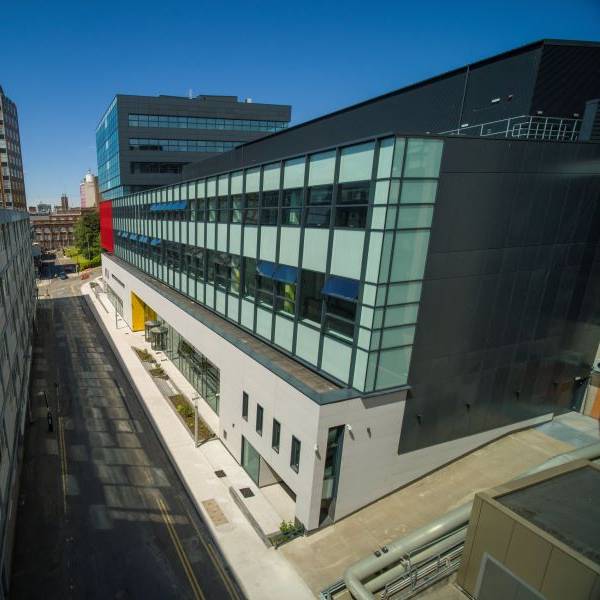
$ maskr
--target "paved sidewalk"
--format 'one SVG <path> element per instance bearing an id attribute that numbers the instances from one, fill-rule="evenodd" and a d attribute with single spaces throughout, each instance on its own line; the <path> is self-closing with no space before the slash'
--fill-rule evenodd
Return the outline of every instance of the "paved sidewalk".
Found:
<path id="1" fill-rule="evenodd" d="M 162 441 L 192 498 L 206 522 L 223 554 L 234 571 L 245 594 L 251 599 L 305 599 L 314 597 L 304 581 L 280 551 L 266 547 L 230 495 L 229 486 L 252 482 L 218 439 L 197 448 L 184 426 L 167 403 L 131 347 L 135 346 L 142 347 L 143 336 L 130 330 L 120 318 L 119 329 L 115 328 L 114 308 L 107 302 L 100 303 L 87 282 L 81 289 L 83 294 L 95 308 L 95 314 L 107 336 L 120 362 L 129 376 L 141 402 L 158 431 Z M 169 375 L 173 374 L 176 384 L 186 387 L 173 369 L 167 366 Z M 224 479 L 218 478 L 213 471 L 218 469 L 224 469 L 229 476 Z M 208 414 L 203 415 L 212 427 Z M 202 503 L 213 500 L 208 506 Z M 218 513 L 215 518 L 215 505 Z"/>

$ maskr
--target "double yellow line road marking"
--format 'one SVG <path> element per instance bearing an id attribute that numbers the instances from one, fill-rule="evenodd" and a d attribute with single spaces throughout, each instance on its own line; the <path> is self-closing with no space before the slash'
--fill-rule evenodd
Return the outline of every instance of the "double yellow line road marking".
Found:
<path id="1" fill-rule="evenodd" d="M 222 580 L 232 599 L 239 600 L 240 597 L 235 588 L 232 584 L 229 577 L 221 565 L 219 559 L 214 550 L 210 545 L 206 543 L 202 534 L 198 528 L 188 509 L 184 507 L 186 513 L 190 522 L 194 528 L 199 539 L 205 549 Z"/>
<path id="2" fill-rule="evenodd" d="M 182 544 L 175 530 L 172 519 L 163 500 L 158 496 L 156 500 L 169 534 L 179 558 L 187 577 L 193 592 L 194 596 L 197 600 L 205 600 L 205 598 L 198 582 L 196 578 L 192 567 L 183 548 Z"/>

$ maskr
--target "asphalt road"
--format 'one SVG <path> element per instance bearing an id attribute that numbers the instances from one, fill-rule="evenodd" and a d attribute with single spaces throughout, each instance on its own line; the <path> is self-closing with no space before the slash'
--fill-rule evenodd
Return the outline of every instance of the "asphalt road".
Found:
<path id="1" fill-rule="evenodd" d="M 32 423 L 27 427 L 18 511 L 10 597 L 16 599 L 143 599 L 188 598 L 196 600 L 242 599 L 241 593 L 203 521 L 192 504 L 96 322 L 78 291 L 82 281 L 71 277 L 67 280 L 53 280 L 46 291 L 39 290 L 37 337 L 32 368 Z M 41 392 L 45 390 L 53 417 L 54 432 L 48 432 L 47 411 Z"/>

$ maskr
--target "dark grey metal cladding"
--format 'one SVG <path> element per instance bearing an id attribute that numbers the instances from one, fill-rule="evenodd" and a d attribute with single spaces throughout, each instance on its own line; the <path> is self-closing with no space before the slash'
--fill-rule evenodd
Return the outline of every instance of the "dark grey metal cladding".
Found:
<path id="1" fill-rule="evenodd" d="M 166 96 L 151 97 L 147 96 L 117 95 L 121 184 L 127 186 L 138 186 L 155 187 L 169 184 L 181 179 L 181 175 L 165 173 L 152 173 L 134 174 L 130 172 L 130 162 L 190 163 L 203 160 L 219 153 L 197 152 L 133 151 L 129 149 L 129 138 L 138 138 L 194 140 L 235 141 L 249 142 L 264 136 L 266 132 L 225 129 L 215 129 L 207 130 L 187 128 L 167 128 L 129 127 L 128 114 L 139 114 L 200 117 L 232 119 L 282 121 L 289 122 L 291 115 L 291 106 L 238 101 L 235 96 L 203 96 L 190 99 L 182 97 Z"/>
<path id="2" fill-rule="evenodd" d="M 186 180 L 226 171 L 314 151 L 398 131 L 405 133 L 437 132 L 453 128 L 458 121 L 465 76 L 464 72 L 441 78 L 426 88 L 417 87 L 367 102 L 280 132 L 199 163 L 191 163 L 184 168 L 182 180 Z"/>
<path id="3" fill-rule="evenodd" d="M 446 138 L 426 271 L 408 381 L 411 388 L 408 394 L 399 450 L 406 452 L 570 407 L 575 377 L 588 376 L 600 335 L 600 145 L 559 143 L 511 142 L 498 140 Z"/>
<path id="4" fill-rule="evenodd" d="M 469 125 L 491 122 L 513 116 L 529 115 L 535 86 L 537 69 L 542 51 L 542 45 L 529 51 L 507 57 L 500 61 L 491 61 L 470 69 L 463 107 L 458 127 L 468 123 Z"/>
<path id="5" fill-rule="evenodd" d="M 438 133 L 459 128 L 466 123 L 473 125 L 517 116 L 534 115 L 541 109 L 544 116 L 573 117 L 573 113 L 583 114 L 585 101 L 600 96 L 600 77 L 595 66 L 600 47 L 597 43 L 542 40 L 466 66 L 290 128 L 203 162 L 186 165 L 180 180 L 186 180 L 321 149 L 374 136 L 399 131 L 406 133 Z M 575 100 L 570 97 L 571 90 L 578 90 Z M 566 75 L 553 75 L 553 68 Z M 569 84 L 563 88 L 561 81 Z"/>
<path id="6" fill-rule="evenodd" d="M 538 72 L 534 94 L 532 101 L 532 115 L 542 110 L 544 115 L 568 118 L 572 118 L 577 113 L 580 119 L 584 112 L 586 102 L 600 97 L 600 44 L 587 43 L 569 44 L 556 42 L 544 46 Z"/>

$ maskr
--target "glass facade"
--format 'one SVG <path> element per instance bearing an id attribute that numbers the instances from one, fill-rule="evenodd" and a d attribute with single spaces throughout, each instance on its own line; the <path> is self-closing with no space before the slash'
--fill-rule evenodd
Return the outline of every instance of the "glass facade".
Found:
<path id="1" fill-rule="evenodd" d="M 98 182 L 100 191 L 105 199 L 113 198 L 122 195 L 122 190 L 113 191 L 112 188 L 119 188 L 121 183 L 120 176 L 119 151 L 118 118 L 117 99 L 115 98 L 108 109 L 97 128 L 96 133 L 96 145 L 98 168 Z"/>
<path id="2" fill-rule="evenodd" d="M 365 392 L 392 388 L 406 384 L 435 203 L 443 140 L 429 138 L 386 137 L 135 194 L 114 201 L 115 254 L 187 296 L 339 382 Z"/>
<path id="3" fill-rule="evenodd" d="M 212 153 L 229 151 L 244 142 L 238 141 L 222 141 L 200 140 L 162 139 L 138 138 L 129 138 L 129 150 L 150 151 L 181 152 L 208 152 Z"/>
<path id="4" fill-rule="evenodd" d="M 148 114 L 128 114 L 128 126 L 133 127 L 174 128 L 219 130 L 232 130 L 251 131 L 274 132 L 279 131 L 287 127 L 288 123 L 280 121 L 232 119 L 166 115 Z"/>
<path id="5" fill-rule="evenodd" d="M 192 386 L 207 403 L 215 413 L 219 414 L 220 378 L 220 370 L 188 342 L 169 324 L 159 317 L 158 320 L 167 330 L 165 338 L 165 353 Z"/>

